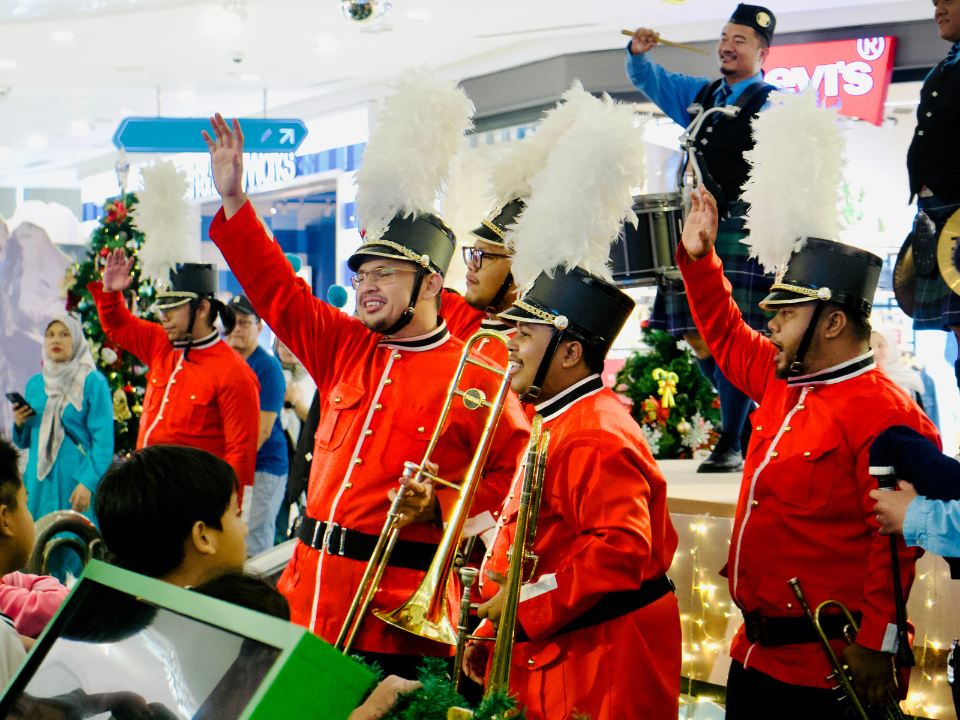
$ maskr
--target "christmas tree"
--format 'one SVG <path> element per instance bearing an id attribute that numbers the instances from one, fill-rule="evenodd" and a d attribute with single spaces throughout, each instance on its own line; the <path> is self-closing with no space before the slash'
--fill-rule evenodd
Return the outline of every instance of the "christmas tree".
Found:
<path id="1" fill-rule="evenodd" d="M 146 368 L 136 357 L 120 348 L 107 337 L 100 323 L 95 304 L 87 287 L 89 283 L 101 280 L 101 270 L 107 255 L 117 248 L 123 248 L 128 256 L 136 256 L 144 240 L 144 236 L 133 223 L 129 212 L 138 202 L 136 194 L 126 193 L 107 202 L 104 207 L 106 213 L 92 237 L 86 260 L 70 269 L 67 280 L 67 309 L 79 313 L 92 354 L 101 372 L 108 378 L 113 395 L 115 426 L 115 451 L 124 455 L 135 449 L 143 398 L 146 388 Z M 126 293 L 127 303 L 135 315 L 156 321 L 148 312 L 155 298 L 155 288 L 140 276 L 140 262 L 134 264 L 132 289 Z"/>
<path id="2" fill-rule="evenodd" d="M 616 391 L 633 403 L 632 414 L 641 427 L 653 454 L 659 459 L 693 458 L 694 451 L 711 447 L 716 439 L 715 429 L 720 423 L 719 405 L 715 391 L 700 371 L 693 353 L 688 344 L 662 331 L 643 328 L 643 340 L 650 350 L 638 352 L 631 356 L 617 375 Z"/>

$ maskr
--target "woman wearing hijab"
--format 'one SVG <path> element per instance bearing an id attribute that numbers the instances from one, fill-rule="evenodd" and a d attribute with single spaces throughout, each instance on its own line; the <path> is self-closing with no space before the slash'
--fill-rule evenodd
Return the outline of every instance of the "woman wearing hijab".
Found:
<path id="1" fill-rule="evenodd" d="M 93 497 L 100 479 L 110 465 L 114 451 L 114 412 L 109 384 L 105 376 L 97 370 L 79 320 L 72 315 L 64 314 L 53 318 L 47 327 L 44 341 L 42 371 L 27 382 L 24 396 L 30 408 L 16 407 L 13 440 L 20 448 L 29 448 L 29 459 L 24 479 L 28 495 L 28 508 L 36 519 L 53 511 L 71 509 L 84 514 L 93 521 Z"/>
<path id="2" fill-rule="evenodd" d="M 901 351 L 900 344 L 896 336 L 889 328 L 879 325 L 871 333 L 870 347 L 874 350 L 876 362 L 899 387 L 906 392 L 909 397 L 922 405 L 921 398 L 925 390 L 924 385 L 919 373 L 901 360 Z"/>

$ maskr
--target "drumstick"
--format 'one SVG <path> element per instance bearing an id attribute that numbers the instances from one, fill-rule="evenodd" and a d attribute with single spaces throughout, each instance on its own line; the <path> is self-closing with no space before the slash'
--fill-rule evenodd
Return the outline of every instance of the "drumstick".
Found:
<path id="1" fill-rule="evenodd" d="M 672 42 L 662 39 L 658 35 L 656 43 L 699 53 L 706 55 L 711 55 L 708 51 L 686 44 Z M 634 35 L 634 31 L 622 30 L 622 34 L 631 37 Z"/>

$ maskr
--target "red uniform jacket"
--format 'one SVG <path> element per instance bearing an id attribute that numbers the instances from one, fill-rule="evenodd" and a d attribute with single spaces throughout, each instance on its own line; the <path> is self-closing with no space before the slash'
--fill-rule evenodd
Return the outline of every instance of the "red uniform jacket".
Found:
<path id="1" fill-rule="evenodd" d="M 591 608 L 608 592 L 638 589 L 643 582 L 661 577 L 671 565 L 679 539 L 667 512 L 667 487 L 637 424 L 596 374 L 569 388 L 565 394 L 537 406 L 551 435 L 534 551 L 539 558 L 533 581 L 522 588 L 517 621 L 530 640 L 515 644 L 510 686 L 531 720 L 570 718 L 574 711 L 596 720 L 631 718 L 677 718 L 681 662 L 681 628 L 676 596 L 671 592 L 643 608 L 599 624 L 560 634 L 556 632 Z M 508 552 L 513 545 L 522 477 L 520 472 L 508 497 L 491 550 L 482 568 L 506 574 L 509 566 Z M 481 572 L 481 591 L 484 601 L 493 597 L 499 588 Z M 478 634 L 489 634 L 492 629 L 485 620 Z"/>
<path id="2" fill-rule="evenodd" d="M 747 454 L 726 571 L 732 597 L 741 609 L 772 617 L 803 615 L 786 581 L 797 576 L 812 608 L 829 598 L 840 601 L 852 611 L 864 613 L 858 643 L 873 650 L 895 650 L 895 613 L 888 537 L 880 537 L 870 492 L 878 484 L 869 473 L 869 448 L 877 434 L 894 424 L 911 426 L 940 446 L 939 434 L 929 418 L 874 364 L 873 352 L 813 375 L 782 380 L 774 378 L 776 350 L 769 340 L 743 323 L 716 253 L 691 263 L 681 246 L 677 254 L 696 324 L 726 377 L 760 405 L 751 417 L 754 431 Z M 731 647 L 732 658 L 785 682 L 814 687 L 829 687 L 825 678 L 831 671 L 824 653 L 816 643 L 766 648 L 748 641 L 741 625 Z M 906 547 L 899 538 L 902 585 L 908 593 L 920 549 Z M 838 654 L 846 643 L 835 642 Z"/>
<path id="3" fill-rule="evenodd" d="M 405 461 L 420 462 L 439 415 L 464 344 L 452 337 L 444 324 L 424 337 L 390 339 L 369 330 L 359 321 L 312 296 L 309 286 L 295 276 L 278 245 L 269 239 L 249 203 L 227 222 L 221 210 L 209 231 L 258 312 L 316 380 L 321 399 L 321 419 L 317 433 L 307 497 L 307 516 L 368 534 L 379 535 L 389 507 L 388 491 L 397 487 Z M 293 621 L 306 626 L 331 643 L 335 641 L 367 563 L 327 553 L 300 543 L 278 586 L 290 602 Z M 495 524 L 490 512 L 501 504 L 529 436 L 529 426 L 515 396 L 509 395 L 487 462 L 487 469 L 474 500 L 470 532 L 482 532 Z M 439 465 L 441 477 L 460 482 L 483 430 L 480 418 L 458 401 L 453 404 L 446 427 L 431 459 Z M 355 645 L 358 650 L 404 654 L 448 655 L 453 648 L 412 635 L 368 615 Z M 423 572 L 389 566 L 372 607 L 393 609 L 411 596 L 422 578 Z M 437 543 L 442 531 L 434 524 L 414 524 L 403 529 L 401 539 Z M 465 376 L 490 399 L 496 394 L 496 378 L 471 366 Z M 444 517 L 448 517 L 457 493 L 442 487 L 436 492 Z"/>
<path id="4" fill-rule="evenodd" d="M 161 444 L 187 446 L 209 451 L 231 464 L 242 485 L 253 485 L 259 432 L 259 381 L 247 363 L 215 333 L 193 345 L 185 363 L 183 348 L 172 344 L 160 326 L 135 317 L 128 311 L 121 292 L 104 292 L 102 283 L 96 282 L 87 286 L 95 300 L 103 329 L 115 343 L 132 353 L 150 368 L 140 421 L 137 448 Z"/>
<path id="5" fill-rule="evenodd" d="M 455 337 L 464 342 L 481 329 L 488 330 L 495 330 L 511 337 L 517 329 L 496 319 L 487 318 L 487 313 L 473 309 L 459 293 L 445 290 L 442 295 L 441 309 L 440 314 L 444 319 L 451 334 Z M 488 357 L 502 367 L 506 367 L 508 360 L 508 352 L 504 346 L 497 342 L 486 339 L 476 346 L 476 351 Z"/>

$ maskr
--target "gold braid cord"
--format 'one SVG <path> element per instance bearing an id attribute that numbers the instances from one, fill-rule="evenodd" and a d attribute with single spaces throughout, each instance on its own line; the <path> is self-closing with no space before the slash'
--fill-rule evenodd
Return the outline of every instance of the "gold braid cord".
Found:
<path id="1" fill-rule="evenodd" d="M 360 248 L 357 252 L 363 254 L 364 245 L 378 245 L 388 247 L 401 253 L 404 257 L 413 262 L 421 265 L 425 267 L 429 265 L 430 259 L 428 255 L 418 255 L 410 249 L 400 244 L 389 240 L 381 239 L 376 239 L 362 244 Z"/>
<path id="2" fill-rule="evenodd" d="M 557 317 L 557 316 L 540 309 L 527 303 L 521 299 L 519 299 L 513 304 L 517 307 L 528 312 L 541 319 L 547 323 L 553 325 Z"/>
<path id="3" fill-rule="evenodd" d="M 488 219 L 484 219 L 482 222 L 482 225 L 490 230 L 494 233 L 505 242 L 506 242 L 505 232 Z"/>

